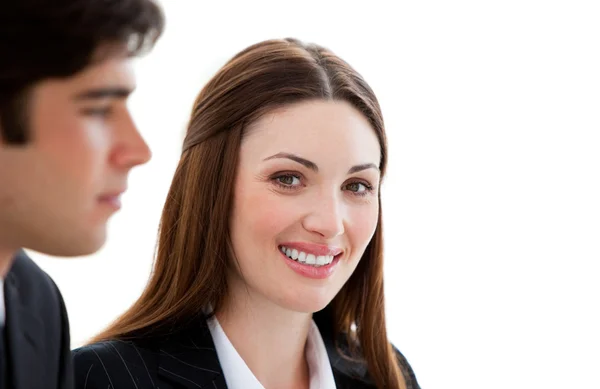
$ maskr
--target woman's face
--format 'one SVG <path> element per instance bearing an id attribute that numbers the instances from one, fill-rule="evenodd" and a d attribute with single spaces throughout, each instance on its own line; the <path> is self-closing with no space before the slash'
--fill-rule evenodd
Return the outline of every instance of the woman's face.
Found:
<path id="1" fill-rule="evenodd" d="M 249 128 L 242 142 L 234 193 L 234 202 L 230 227 L 233 246 L 240 268 L 228 277 L 232 292 L 240 291 L 297 312 L 314 312 L 322 309 L 332 300 L 354 271 L 376 229 L 379 209 L 378 205 L 380 146 L 374 131 L 365 117 L 347 102 L 311 101 L 288 106 L 263 117 Z"/>

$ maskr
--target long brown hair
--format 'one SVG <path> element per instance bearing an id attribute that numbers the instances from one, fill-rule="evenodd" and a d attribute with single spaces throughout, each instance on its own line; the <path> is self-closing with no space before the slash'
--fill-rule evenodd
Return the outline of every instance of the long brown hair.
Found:
<path id="1" fill-rule="evenodd" d="M 133 306 L 93 340 L 128 339 L 168 332 L 185 323 L 189 323 L 202 314 L 202 308 L 210 306 L 218 312 L 228 289 L 226 274 L 234 259 L 228 227 L 239 151 L 245 128 L 266 113 L 280 106 L 310 99 L 340 100 L 348 102 L 365 115 L 377 135 L 381 149 L 380 169 L 383 177 L 387 161 L 387 148 L 383 120 L 379 104 L 372 90 L 359 74 L 345 62 L 325 48 L 291 39 L 265 41 L 249 47 L 232 58 L 203 88 L 195 102 L 184 142 L 182 155 L 170 188 L 161 219 L 157 253 L 151 278 L 143 293 Z M 332 313 L 332 334 L 345 334 L 353 357 L 364 361 L 372 378 L 379 388 L 405 389 L 406 385 L 394 351 L 388 339 L 385 325 L 381 210 L 375 233 L 354 273 L 327 308 Z"/>

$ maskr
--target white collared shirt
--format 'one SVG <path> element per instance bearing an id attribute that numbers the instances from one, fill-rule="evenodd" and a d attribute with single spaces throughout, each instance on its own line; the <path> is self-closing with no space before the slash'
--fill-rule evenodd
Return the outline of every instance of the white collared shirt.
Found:
<path id="1" fill-rule="evenodd" d="M 265 389 L 248 367 L 226 335 L 215 316 L 207 321 L 224 376 L 228 389 Z M 322 338 L 318 328 L 315 323 L 311 320 L 311 326 L 309 330 L 305 352 L 309 370 L 310 380 L 310 389 L 336 389 L 335 382 L 327 352 Z"/>

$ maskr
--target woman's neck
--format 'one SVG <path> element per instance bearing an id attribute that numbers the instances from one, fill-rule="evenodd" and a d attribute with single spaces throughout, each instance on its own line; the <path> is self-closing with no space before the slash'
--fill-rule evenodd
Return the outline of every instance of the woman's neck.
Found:
<path id="1" fill-rule="evenodd" d="M 305 347 L 312 318 L 311 313 L 300 313 L 287 310 L 260 296 L 254 294 L 244 286 L 240 288 L 230 284 L 228 296 L 222 309 L 216 312 L 217 319 L 229 339 L 237 351 L 254 375 L 265 388 L 309 388 L 309 375 L 308 366 L 305 356 Z"/>

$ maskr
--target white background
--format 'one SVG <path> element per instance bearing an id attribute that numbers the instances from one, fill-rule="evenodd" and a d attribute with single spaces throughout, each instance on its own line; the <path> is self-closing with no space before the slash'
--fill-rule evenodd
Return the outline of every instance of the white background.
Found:
<path id="1" fill-rule="evenodd" d="M 597 1 L 554 1 L 548 0 L 367 2 L 329 1 L 225 1 L 163 0 L 168 28 L 154 51 L 136 63 L 139 88 L 130 101 L 133 114 L 155 155 L 151 163 L 133 171 L 123 209 L 110 222 L 108 243 L 98 254 L 77 260 L 61 261 L 34 254 L 34 258 L 56 281 L 64 295 L 71 321 L 73 347 L 79 346 L 129 306 L 142 291 L 151 267 L 159 216 L 179 155 L 183 134 L 194 97 L 224 62 L 247 45 L 270 38 L 291 36 L 325 45 L 352 64 L 372 85 L 382 104 L 389 136 L 390 168 L 384 187 L 384 216 L 386 232 L 386 285 L 390 337 L 411 362 L 423 388 L 545 388 L 600 388 L 600 265 L 600 14 Z"/>

